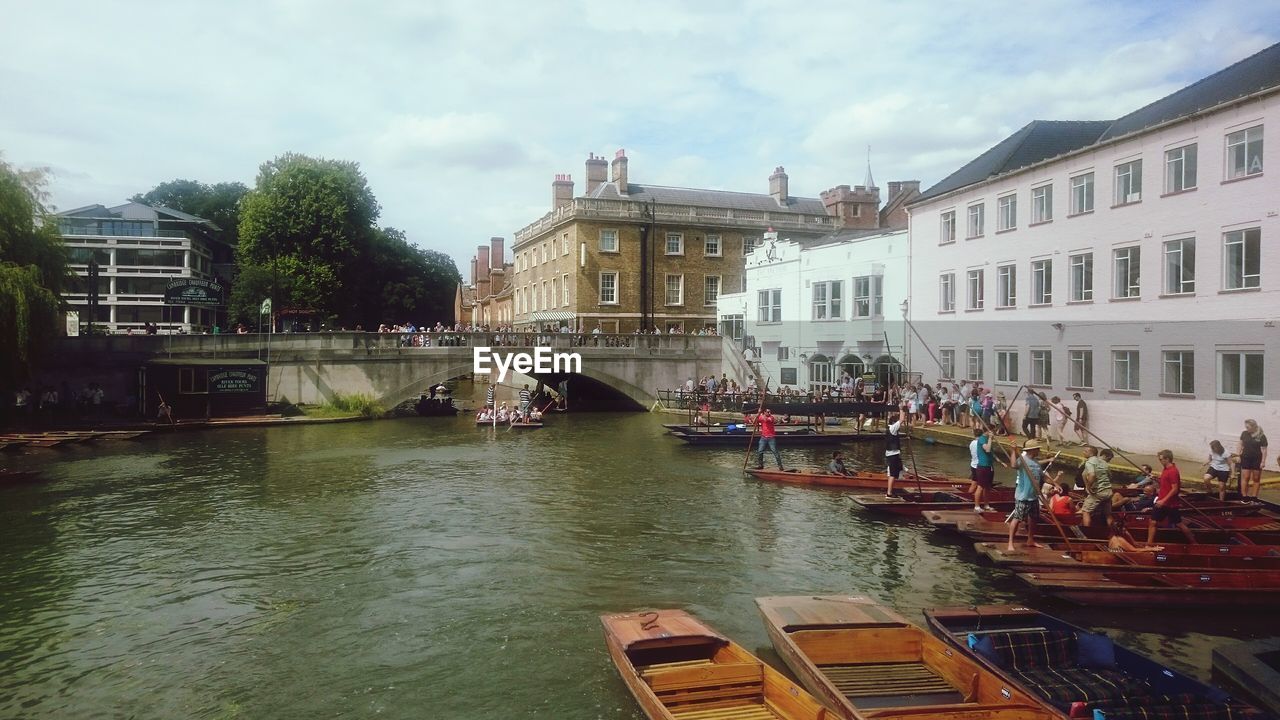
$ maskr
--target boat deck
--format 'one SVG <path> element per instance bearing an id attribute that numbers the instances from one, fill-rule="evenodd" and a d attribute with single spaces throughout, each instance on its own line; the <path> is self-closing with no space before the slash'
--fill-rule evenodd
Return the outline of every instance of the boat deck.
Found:
<path id="1" fill-rule="evenodd" d="M 778 714 L 764 699 L 762 666 L 754 663 L 722 664 L 706 659 L 653 664 L 638 669 L 640 677 L 648 683 L 668 711 L 679 720 L 786 720 L 785 716 Z"/>
<path id="2" fill-rule="evenodd" d="M 860 709 L 883 707 L 901 707 L 909 697 L 911 706 L 964 703 L 965 697 L 923 662 L 889 662 L 885 663 L 818 665 L 819 670 L 852 702 Z"/>

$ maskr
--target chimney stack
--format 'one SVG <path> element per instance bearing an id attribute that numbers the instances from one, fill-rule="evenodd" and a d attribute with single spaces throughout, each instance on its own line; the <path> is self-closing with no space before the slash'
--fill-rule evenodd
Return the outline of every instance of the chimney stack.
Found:
<path id="1" fill-rule="evenodd" d="M 488 245 L 478 245 L 476 261 L 478 275 L 475 282 L 477 300 L 486 297 L 490 294 L 489 279 L 489 274 L 488 270 L 490 265 L 489 253 L 490 249 Z"/>
<path id="2" fill-rule="evenodd" d="M 888 186 L 888 194 L 887 199 L 891 201 L 898 196 L 902 188 L 902 182 L 898 181 L 889 181 Z"/>
<path id="3" fill-rule="evenodd" d="M 602 157 L 597 157 L 592 152 L 586 162 L 586 194 L 590 195 L 600 186 L 607 182 L 608 164 Z"/>
<path id="4" fill-rule="evenodd" d="M 769 178 L 769 190 L 770 194 L 780 206 L 787 206 L 789 197 L 788 176 L 782 166 L 778 166 Z"/>
<path id="5" fill-rule="evenodd" d="M 624 149 L 619 149 L 616 153 L 612 165 L 612 182 L 616 184 L 618 193 L 625 196 L 628 192 L 628 162 Z"/>
<path id="6" fill-rule="evenodd" d="M 489 267 L 497 269 L 502 269 L 505 263 L 504 246 L 504 237 L 491 237 L 490 242 L 491 248 L 490 259 L 491 263 Z"/>
<path id="7" fill-rule="evenodd" d="M 571 204 L 573 197 L 573 182 L 570 175 L 566 174 L 556 174 L 552 184 L 553 192 L 553 204 L 552 209 L 554 210 Z"/>
<path id="8" fill-rule="evenodd" d="M 473 287 L 477 284 L 477 259 L 474 255 L 470 262 L 470 282 Z"/>

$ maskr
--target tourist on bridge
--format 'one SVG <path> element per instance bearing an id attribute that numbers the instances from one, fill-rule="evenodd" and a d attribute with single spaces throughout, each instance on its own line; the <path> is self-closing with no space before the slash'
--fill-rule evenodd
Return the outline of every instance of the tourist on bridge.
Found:
<path id="1" fill-rule="evenodd" d="M 785 469 L 782 462 L 776 439 L 776 419 L 769 408 L 765 408 L 762 414 L 757 415 L 752 419 L 752 423 L 760 427 L 760 438 L 757 449 L 757 462 L 756 469 L 764 469 L 764 454 L 767 449 L 771 450 L 780 471 Z"/>

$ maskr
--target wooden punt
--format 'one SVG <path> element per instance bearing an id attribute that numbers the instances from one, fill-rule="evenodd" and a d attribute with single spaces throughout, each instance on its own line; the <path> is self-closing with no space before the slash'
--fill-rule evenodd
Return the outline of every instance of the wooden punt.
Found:
<path id="1" fill-rule="evenodd" d="M 1128 717 L 1175 718 L 1251 718 L 1257 720 L 1267 717 L 1222 690 L 1199 681 L 1083 629 L 1028 608 L 1005 605 L 925 610 L 925 616 L 931 630 L 948 644 L 953 651 L 974 660 L 1020 690 L 1071 717 L 1106 718 L 1111 712 Z M 1027 652 L 1017 666 L 1004 660 L 1005 652 L 988 647 L 986 656 L 969 647 L 969 636 L 1004 646 L 1009 639 L 1021 639 L 1024 648 L 1045 647 L 1045 639 L 1068 651 L 1069 658 L 1055 657 L 1048 667 L 1036 668 L 1033 655 Z M 1083 663 L 1078 650 L 1083 637 L 1093 649 L 1110 650 L 1111 658 L 1107 652 L 1087 653 Z M 1121 710 L 1140 708 L 1148 713 L 1124 714 Z M 1078 654 L 1069 656 L 1074 645 Z"/>
<path id="2" fill-rule="evenodd" d="M 70 439 L 45 436 L 7 435 L 2 435 L 0 440 L 9 443 L 20 443 L 25 446 L 47 448 L 59 446 L 70 441 Z"/>
<path id="3" fill-rule="evenodd" d="M 1248 696 L 1273 713 L 1280 713 L 1280 637 L 1214 647 L 1212 657 L 1212 667 L 1215 675 L 1225 678 L 1233 685 L 1244 691 Z"/>
<path id="4" fill-rule="evenodd" d="M 1180 571 L 1152 572 L 1137 572 L 1120 570 L 1037 573 L 1019 573 L 1018 578 L 1045 593 L 1079 604 L 1150 608 L 1246 606 L 1274 608 L 1280 597 L 1280 572 L 1260 570 L 1250 572 Z"/>
<path id="5" fill-rule="evenodd" d="M 861 434 L 848 432 L 831 432 L 819 433 L 802 431 L 785 433 L 779 430 L 777 437 L 780 444 L 786 447 L 834 445 L 848 443 L 881 440 L 883 435 L 870 433 Z M 672 430 L 669 434 L 691 445 L 737 446 L 742 447 L 748 444 L 752 439 L 750 432 L 709 432 L 704 429 L 689 431 Z"/>
<path id="6" fill-rule="evenodd" d="M 649 719 L 656 720 L 832 720 L 836 717 L 799 686 L 685 611 L 673 609 L 601 616 L 607 648 L 620 675 Z"/>
<path id="7" fill-rule="evenodd" d="M 1158 552 L 1112 552 L 1102 546 L 1068 547 L 1062 544 L 1040 548 L 1027 548 L 1020 545 L 1011 553 L 1003 543 L 975 543 L 975 550 L 997 565 L 1025 573 L 1042 573 L 1062 571 L 1121 570 L 1136 572 L 1165 572 L 1183 570 L 1213 570 L 1217 572 L 1245 572 L 1257 570 L 1280 571 L 1280 547 L 1259 545 L 1219 546 L 1231 552 L 1186 552 L 1182 549 L 1199 546 L 1173 546 Z"/>
<path id="8" fill-rule="evenodd" d="M 1155 539 L 1157 544 L 1166 545 L 1176 543 L 1249 544 L 1280 545 L 1280 531 L 1259 527 L 1232 529 L 1205 529 L 1201 526 L 1193 528 L 1188 535 L 1178 528 L 1158 528 Z M 1008 526 L 1000 519 L 990 519 L 971 511 L 966 512 L 956 511 L 926 511 L 921 514 L 927 522 L 944 531 L 958 533 L 975 541 L 997 542 L 1008 539 Z M 1097 525 L 1088 528 L 1078 525 L 1056 526 L 1047 518 L 1038 518 L 1035 528 L 1035 536 L 1038 542 L 1061 542 L 1065 531 L 1069 540 L 1105 540 L 1109 532 L 1108 528 Z M 1129 519 L 1131 530 L 1145 536 L 1147 522 L 1145 518 L 1139 520 Z M 1183 512 L 1183 520 L 1190 520 L 1192 513 Z"/>
<path id="9" fill-rule="evenodd" d="M 776 482 L 850 489 L 877 490 L 883 494 L 887 481 L 887 475 L 883 473 L 869 472 L 859 472 L 848 476 L 831 474 L 819 469 L 796 469 L 788 470 L 758 469 L 750 468 L 744 472 L 758 479 Z M 967 487 L 968 481 L 955 478 L 944 480 L 931 479 L 918 481 L 912 476 L 904 473 L 903 478 L 896 482 L 898 487 L 914 491 L 918 486 L 926 490 L 955 490 Z"/>
<path id="10" fill-rule="evenodd" d="M 973 495 L 961 490 L 916 492 L 912 481 L 899 481 L 906 489 L 899 492 L 895 490 L 895 497 L 891 498 L 869 495 L 855 496 L 853 501 L 867 511 L 882 514 L 889 514 L 918 519 L 925 510 L 940 510 L 972 511 L 974 500 Z M 986 503 L 997 510 L 1012 510 L 1014 503 L 1012 489 L 992 489 L 986 493 Z"/>
<path id="11" fill-rule="evenodd" d="M 1018 690 L 971 659 L 961 655 L 893 611 L 863 597 L 826 596 L 760 597 L 755 600 L 775 649 L 799 679 L 819 699 L 849 719 L 930 718 L 954 718 L 1000 720 L 1047 720 L 1058 717 L 1027 693 Z"/>

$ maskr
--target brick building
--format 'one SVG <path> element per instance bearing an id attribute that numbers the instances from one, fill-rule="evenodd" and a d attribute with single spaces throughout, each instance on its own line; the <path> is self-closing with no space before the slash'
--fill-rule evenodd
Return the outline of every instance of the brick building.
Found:
<path id="1" fill-rule="evenodd" d="M 871 183 L 854 187 L 839 185 L 816 199 L 790 196 L 786 171 L 780 166 L 769 177 L 769 193 L 747 193 L 629 183 L 627 156 L 620 149 L 611 163 L 592 154 L 586 161 L 586 193 L 575 197 L 572 177 L 557 174 L 552 183 L 552 211 L 515 234 L 513 303 L 516 326 L 541 328 L 567 326 L 579 331 L 630 332 L 644 327 L 689 332 L 715 327 L 719 293 L 742 291 L 745 256 L 770 228 L 791 239 L 814 240 L 842 228 L 878 228 L 893 219 L 905 226 L 904 201 L 918 194 L 918 183 L 892 183 L 900 194 L 881 212 L 879 190 Z"/>
<path id="2" fill-rule="evenodd" d="M 470 284 L 459 284 L 455 294 L 454 313 L 455 321 L 464 324 L 493 327 L 513 324 L 512 263 L 505 262 L 505 240 L 501 237 L 492 237 L 487 245 L 480 245 L 470 263 Z"/>

